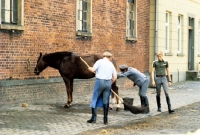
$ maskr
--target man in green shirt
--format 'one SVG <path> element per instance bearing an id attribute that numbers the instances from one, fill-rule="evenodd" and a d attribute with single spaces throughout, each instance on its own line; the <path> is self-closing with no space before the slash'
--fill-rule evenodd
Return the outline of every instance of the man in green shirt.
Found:
<path id="1" fill-rule="evenodd" d="M 157 56 L 158 60 L 154 61 L 153 60 L 152 69 L 152 86 L 156 86 L 156 90 L 157 94 L 156 97 L 158 109 L 159 112 L 161 112 L 160 94 L 161 92 L 161 86 L 162 84 L 165 93 L 166 99 L 168 106 L 168 111 L 169 113 L 173 113 L 175 111 L 171 109 L 171 105 L 169 96 L 168 91 L 168 86 L 170 86 L 172 82 L 171 81 L 170 73 L 169 70 L 169 66 L 168 62 L 163 60 L 163 53 L 161 51 L 157 53 Z M 167 71 L 168 79 L 167 81 L 166 73 Z M 154 76 L 154 72 L 157 74 Z M 155 80 L 154 82 L 154 78 L 155 77 Z"/>

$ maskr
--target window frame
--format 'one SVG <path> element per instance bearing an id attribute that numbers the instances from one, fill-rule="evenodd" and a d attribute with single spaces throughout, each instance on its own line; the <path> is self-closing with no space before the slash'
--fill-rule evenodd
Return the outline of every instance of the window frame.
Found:
<path id="1" fill-rule="evenodd" d="M 169 53 L 169 49 L 170 43 L 169 45 L 170 39 L 170 14 L 171 13 L 167 12 L 165 14 L 165 52 L 168 53 Z"/>
<path id="2" fill-rule="evenodd" d="M 177 52 L 180 53 L 182 53 L 182 17 L 183 19 L 182 15 L 178 15 L 178 48 Z M 180 19 L 180 24 L 179 21 L 179 17 Z"/>
<path id="3" fill-rule="evenodd" d="M 0 29 L 13 30 L 22 30 L 26 29 L 24 27 L 24 0 L 18 0 L 17 11 L 18 18 L 17 20 L 17 24 L 7 23 L 3 24 L 5 23 L 2 23 L 1 7 L 2 0 L 0 0 Z"/>
<path id="4" fill-rule="evenodd" d="M 78 36 L 91 37 L 92 35 L 92 0 L 86 0 L 87 2 L 87 13 L 86 15 L 87 21 L 84 22 L 87 22 L 86 26 L 86 30 L 84 31 L 81 29 L 79 28 L 82 27 L 83 24 L 83 20 L 82 20 L 82 22 L 80 21 L 80 10 L 81 10 L 83 14 L 84 11 L 82 9 L 82 5 L 81 7 L 79 2 L 82 1 L 86 1 L 84 0 L 76 0 L 76 36 Z M 81 19 L 84 19 L 83 18 L 83 17 L 82 13 L 81 15 L 82 15 Z"/>
<path id="5" fill-rule="evenodd" d="M 126 40 L 137 41 L 137 9 L 136 11 L 137 7 L 137 0 L 126 0 Z M 133 22 L 134 26 L 133 24 L 133 35 L 130 34 L 130 29 L 129 31 L 130 25 L 130 21 L 132 17 Z M 133 16 L 131 16 L 131 12 L 133 12 Z M 133 7 L 129 7 L 131 6 L 131 2 Z M 130 10 L 130 8 L 133 8 L 133 10 Z"/>
<path id="6" fill-rule="evenodd" d="M 198 55 L 200 55 L 200 21 L 199 19 L 198 26 Z"/>

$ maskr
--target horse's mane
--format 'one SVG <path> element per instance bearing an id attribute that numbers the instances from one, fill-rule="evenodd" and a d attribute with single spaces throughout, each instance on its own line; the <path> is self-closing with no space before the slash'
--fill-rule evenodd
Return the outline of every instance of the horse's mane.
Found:
<path id="1" fill-rule="evenodd" d="M 72 52 L 62 51 L 63 52 L 58 52 L 46 54 L 43 56 L 43 59 L 46 61 L 52 60 L 50 61 L 59 60 L 63 60 L 65 57 L 70 56 L 75 56 L 76 54 Z"/>

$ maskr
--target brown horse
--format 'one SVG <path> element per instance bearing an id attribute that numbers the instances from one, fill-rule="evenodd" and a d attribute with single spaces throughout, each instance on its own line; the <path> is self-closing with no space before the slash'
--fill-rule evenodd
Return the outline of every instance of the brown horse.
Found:
<path id="1" fill-rule="evenodd" d="M 68 96 L 68 100 L 64 107 L 67 108 L 70 106 L 73 100 L 72 94 L 73 90 L 73 80 L 76 79 L 89 79 L 95 77 L 95 75 L 93 72 L 89 71 L 87 65 L 79 58 L 81 57 L 77 55 L 72 52 L 54 52 L 56 53 L 52 53 L 43 55 L 42 54 L 41 52 L 40 55 L 37 61 L 37 63 L 34 71 L 35 75 L 38 75 L 45 69 L 49 66 L 50 67 L 57 69 L 62 77 L 66 86 L 67 96 Z M 88 65 L 92 67 L 96 61 L 103 58 L 101 55 L 90 55 L 88 56 L 81 56 L 82 59 L 88 63 Z M 117 88 L 116 83 L 115 81 L 112 85 L 112 89 L 118 94 L 118 86 Z M 114 59 L 112 62 L 116 68 L 116 64 Z M 117 104 L 119 104 L 119 99 L 117 99 Z M 119 109 L 118 107 L 117 110 Z"/>

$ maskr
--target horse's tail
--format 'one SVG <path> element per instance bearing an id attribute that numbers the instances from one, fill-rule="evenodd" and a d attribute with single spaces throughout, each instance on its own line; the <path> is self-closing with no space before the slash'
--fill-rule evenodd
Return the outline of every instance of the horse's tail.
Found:
<path id="1" fill-rule="evenodd" d="M 116 60 L 114 59 L 112 59 L 112 62 L 115 68 L 117 69 L 117 67 Z"/>

